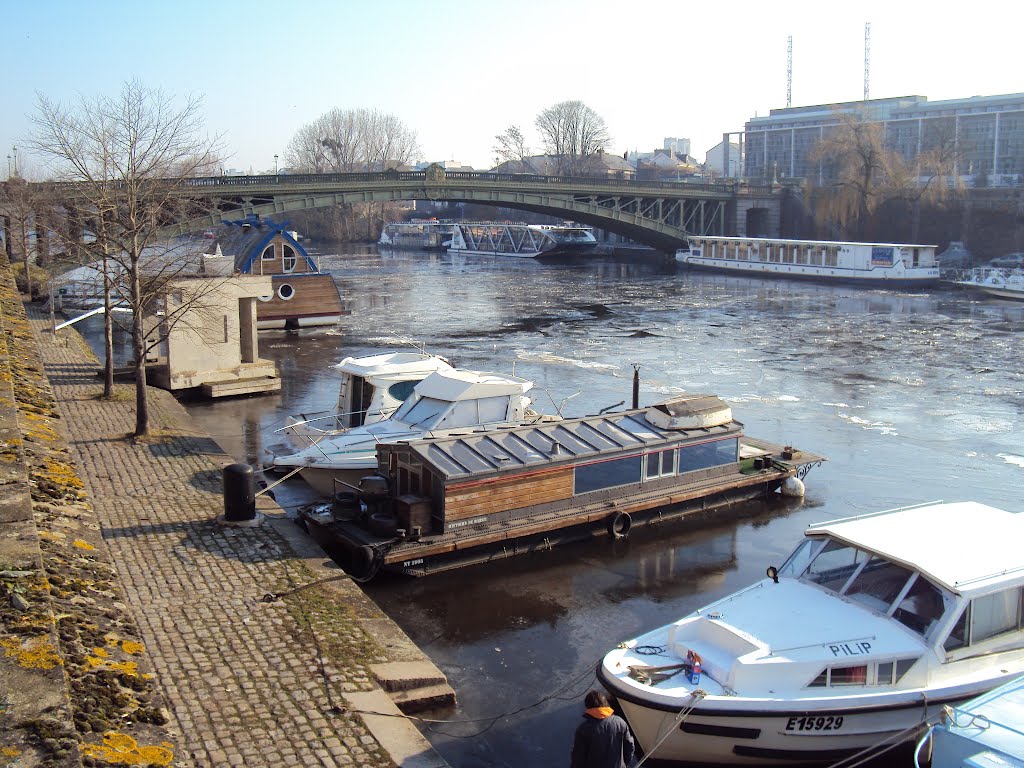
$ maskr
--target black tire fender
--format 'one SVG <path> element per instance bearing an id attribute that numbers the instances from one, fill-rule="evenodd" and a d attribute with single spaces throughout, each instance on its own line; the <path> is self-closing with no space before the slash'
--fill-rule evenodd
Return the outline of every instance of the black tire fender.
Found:
<path id="1" fill-rule="evenodd" d="M 623 539 L 628 537 L 632 524 L 631 517 L 627 512 L 617 511 L 607 517 L 607 529 L 611 538 L 616 539 Z"/>

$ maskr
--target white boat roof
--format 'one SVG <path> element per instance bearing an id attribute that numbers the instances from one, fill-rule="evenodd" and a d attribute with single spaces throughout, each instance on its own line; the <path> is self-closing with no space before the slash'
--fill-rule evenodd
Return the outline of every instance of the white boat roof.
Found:
<path id="1" fill-rule="evenodd" d="M 880 555 L 919 571 L 954 592 L 967 596 L 989 592 L 996 586 L 1002 587 L 1024 583 L 1024 515 L 975 502 L 927 504 L 813 525 L 804 533 L 809 536 L 826 535 Z"/>
<path id="2" fill-rule="evenodd" d="M 874 243 L 850 241 L 827 241 L 760 237 L 738 236 L 696 235 L 690 235 L 687 240 L 698 241 L 705 241 L 709 240 L 737 242 L 761 242 L 819 245 L 852 246 L 889 247 L 906 248 L 927 248 L 936 249 L 936 245 L 905 243 Z"/>
<path id="3" fill-rule="evenodd" d="M 429 397 L 449 401 L 465 400 L 525 393 L 533 387 L 533 382 L 522 378 L 508 375 L 450 368 L 433 372 L 417 385 L 414 390 L 420 397 Z"/>
<path id="4" fill-rule="evenodd" d="M 423 373 L 425 375 L 433 371 L 451 368 L 450 364 L 441 357 L 417 352 L 386 352 L 376 354 L 346 357 L 334 367 L 343 372 L 369 379 L 387 375 Z"/>

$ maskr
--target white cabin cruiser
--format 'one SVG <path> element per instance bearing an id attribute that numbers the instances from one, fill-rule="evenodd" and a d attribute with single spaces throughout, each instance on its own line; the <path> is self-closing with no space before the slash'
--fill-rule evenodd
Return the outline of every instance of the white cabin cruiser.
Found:
<path id="1" fill-rule="evenodd" d="M 922 505 L 814 525 L 781 569 L 770 568 L 768 578 L 709 605 L 680 620 L 626 642 L 606 655 L 597 670 L 600 681 L 617 699 L 640 745 L 653 759 L 716 764 L 786 764 L 831 762 L 883 744 L 910 740 L 947 705 L 961 703 L 1024 673 L 1022 610 L 1024 516 L 973 502 Z"/>
<path id="2" fill-rule="evenodd" d="M 351 428 L 374 423 L 390 417 L 409 396 L 418 383 L 435 371 L 452 369 L 446 358 L 421 352 L 399 351 L 346 357 L 334 367 L 341 373 L 337 410 L 311 413 L 302 413 L 288 417 L 286 426 L 277 430 L 288 438 L 290 444 L 270 447 L 271 455 L 295 452 L 327 436 L 339 434 Z"/>
<path id="3" fill-rule="evenodd" d="M 994 297 L 1024 301 L 1024 269 L 976 268 L 965 275 L 962 279 L 955 281 L 958 285 L 978 290 Z"/>
<path id="4" fill-rule="evenodd" d="M 337 489 L 335 481 L 357 487 L 361 478 L 377 471 L 376 445 L 448 434 L 454 431 L 528 422 L 544 418 L 529 408 L 531 401 L 526 395 L 534 383 L 519 377 L 450 368 L 435 371 L 415 386 L 411 395 L 390 418 L 349 429 L 339 434 L 326 436 L 296 453 L 274 458 L 273 467 L 289 471 L 301 467 L 300 475 L 319 493 L 331 497 Z"/>

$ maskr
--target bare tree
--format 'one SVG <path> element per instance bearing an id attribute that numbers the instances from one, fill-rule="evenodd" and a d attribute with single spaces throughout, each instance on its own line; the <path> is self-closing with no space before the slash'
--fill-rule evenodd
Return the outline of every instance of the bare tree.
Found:
<path id="1" fill-rule="evenodd" d="M 497 143 L 492 149 L 495 153 L 495 165 L 510 162 L 522 163 L 531 155 L 531 151 L 526 142 L 522 132 L 516 125 L 510 125 L 505 131 L 495 137 Z"/>
<path id="2" fill-rule="evenodd" d="M 162 248 L 161 227 L 190 213 L 193 203 L 183 193 L 188 176 L 210 175 L 219 163 L 219 139 L 206 135 L 201 116 L 201 98 L 189 96 L 180 103 L 171 95 L 133 80 L 124 84 L 118 96 L 83 97 L 68 106 L 38 95 L 31 146 L 52 164 L 53 173 L 63 181 L 75 182 L 67 191 L 82 218 L 97 218 L 104 224 L 100 247 L 123 266 L 125 299 L 132 313 L 131 331 L 136 398 L 136 438 L 150 434 L 150 425 L 146 381 L 146 354 L 151 341 L 146 340 L 145 313 L 166 288 L 166 283 L 185 268 L 172 260 L 159 281 L 144 276 L 143 265 L 148 255 Z"/>
<path id="3" fill-rule="evenodd" d="M 286 149 L 285 158 L 289 166 L 305 172 L 346 172 L 382 170 L 409 162 L 418 152 L 416 134 L 394 115 L 376 110 L 334 108 L 298 130 Z"/>
<path id="4" fill-rule="evenodd" d="M 603 118 L 580 100 L 571 100 L 558 103 L 541 111 L 534 121 L 543 141 L 547 153 L 555 156 L 560 172 L 567 175 L 581 175 L 585 168 L 587 159 L 610 142 L 610 137 Z"/>
<path id="5" fill-rule="evenodd" d="M 20 175 L 11 177 L 0 188 L 0 209 L 7 218 L 12 239 L 10 244 L 12 257 L 20 257 L 24 275 L 24 290 L 31 299 L 39 288 L 39 280 L 35 279 L 33 268 L 40 254 L 39 250 L 47 241 L 47 236 L 43 234 L 45 211 L 49 204 L 49 190 L 46 186 L 36 183 L 31 183 Z"/>

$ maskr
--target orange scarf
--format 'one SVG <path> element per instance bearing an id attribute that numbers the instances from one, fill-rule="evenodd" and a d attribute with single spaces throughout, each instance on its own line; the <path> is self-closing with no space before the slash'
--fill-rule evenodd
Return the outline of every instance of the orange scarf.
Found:
<path id="1" fill-rule="evenodd" d="M 585 713 L 596 719 L 604 719 L 614 714 L 613 708 L 609 707 L 599 707 L 595 708 L 590 708 L 585 710 Z"/>

